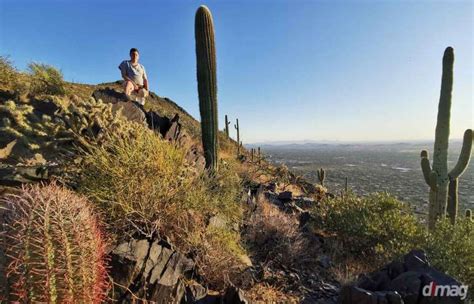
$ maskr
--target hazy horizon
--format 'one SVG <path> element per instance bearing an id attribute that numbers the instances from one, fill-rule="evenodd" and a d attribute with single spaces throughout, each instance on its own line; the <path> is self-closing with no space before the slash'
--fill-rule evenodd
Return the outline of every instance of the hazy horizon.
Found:
<path id="1" fill-rule="evenodd" d="M 415 139 L 411 140 L 407 139 L 381 140 L 318 140 L 310 139 L 294 141 L 295 140 L 276 140 L 249 142 L 243 145 L 255 146 L 258 145 L 288 145 L 317 144 L 352 144 L 350 143 L 359 144 L 378 144 L 405 143 L 409 144 L 416 143 L 425 143 L 434 144 L 434 138 L 432 139 Z M 462 142 L 463 138 L 450 138 L 450 143 L 457 143 Z"/>
<path id="2" fill-rule="evenodd" d="M 447 46 L 453 46 L 455 51 L 454 84 L 451 114 L 451 139 L 462 138 L 465 129 L 473 128 L 473 3 L 469 1 L 333 1 L 169 1 L 144 1 L 139 4 L 141 24 L 128 26 L 122 22 L 130 16 L 130 3 L 123 1 L 88 1 L 75 2 L 51 0 L 41 2 L 0 0 L 0 55 L 8 55 L 21 71 L 32 61 L 48 63 L 61 69 L 67 81 L 92 84 L 115 81 L 120 78 L 118 64 L 128 57 L 129 47 L 137 47 L 150 80 L 150 88 L 159 95 L 169 97 L 199 120 L 194 41 L 194 14 L 199 5 L 206 4 L 213 14 L 216 33 L 219 118 L 219 129 L 223 129 L 225 113 L 232 121 L 231 136 L 235 138 L 234 119 L 239 118 L 243 144 L 280 141 L 313 141 L 336 140 L 343 142 L 426 141 L 434 139 L 440 87 L 442 54 Z"/>

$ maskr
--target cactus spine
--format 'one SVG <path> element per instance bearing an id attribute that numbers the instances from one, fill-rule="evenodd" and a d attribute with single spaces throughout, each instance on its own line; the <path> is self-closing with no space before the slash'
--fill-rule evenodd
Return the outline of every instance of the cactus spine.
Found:
<path id="1" fill-rule="evenodd" d="M 234 128 L 236 129 L 237 135 L 237 157 L 239 157 L 240 153 L 240 147 L 241 143 L 240 138 L 240 132 L 239 121 L 240 120 L 236 119 L 236 124 L 234 124 Z"/>
<path id="2" fill-rule="evenodd" d="M 228 117 L 229 116 L 225 115 L 225 132 L 228 139 L 229 137 L 229 126 L 230 122 L 228 121 Z"/>
<path id="3" fill-rule="evenodd" d="M 324 169 L 322 168 L 320 168 L 317 172 L 318 178 L 320 182 L 321 186 L 325 187 L 324 186 L 324 183 L 326 174 Z"/>
<path id="4" fill-rule="evenodd" d="M 432 169 L 430 165 L 428 152 L 424 150 L 421 153 L 421 166 L 426 183 L 430 186 L 428 224 L 429 228 L 433 229 L 438 218 L 446 217 L 448 201 L 448 188 L 450 188 L 451 200 L 449 209 L 451 220 L 454 224 L 457 211 L 457 178 L 463 173 L 467 166 L 469 161 L 472 144 L 472 130 L 466 130 L 462 150 L 458 162 L 453 170 L 448 173 L 448 168 L 447 164 L 450 123 L 450 117 L 453 77 L 454 53 L 453 48 L 449 47 L 444 51 L 443 62 L 443 67 L 440 96 L 435 134 L 435 138 Z"/>
<path id="5" fill-rule="evenodd" d="M 213 170 L 217 170 L 217 134 L 218 130 L 217 109 L 217 97 L 216 56 L 214 38 L 214 29 L 212 16 L 210 10 L 205 6 L 200 6 L 197 11 L 195 17 L 195 36 L 197 64 L 197 74 L 200 112 L 201 120 L 201 126 L 202 140 L 207 169 Z"/>
<path id="6" fill-rule="evenodd" d="M 4 197 L 1 202 L 6 208 L 6 219 L 1 231 L 4 237 L 2 248 L 6 249 L 7 265 L 6 273 L 8 277 L 7 285 L 9 301 L 21 303 L 102 303 L 105 299 L 105 295 L 107 286 L 104 260 L 105 252 L 105 246 L 95 218 L 92 214 L 86 199 L 78 196 L 70 191 L 53 184 L 43 187 L 37 185 L 24 187 L 19 194 L 9 194 Z"/>

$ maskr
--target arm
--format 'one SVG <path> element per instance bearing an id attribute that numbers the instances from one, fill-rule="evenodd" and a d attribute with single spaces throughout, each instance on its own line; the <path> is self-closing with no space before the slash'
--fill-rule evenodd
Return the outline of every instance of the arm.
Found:
<path id="1" fill-rule="evenodd" d="M 144 86 L 143 87 L 148 91 L 149 91 L 148 80 L 145 76 L 144 81 Z"/>

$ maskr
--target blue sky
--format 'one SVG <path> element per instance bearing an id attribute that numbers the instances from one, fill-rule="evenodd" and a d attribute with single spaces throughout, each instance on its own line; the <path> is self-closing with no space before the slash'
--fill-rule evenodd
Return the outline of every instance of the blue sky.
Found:
<path id="1" fill-rule="evenodd" d="M 224 126 L 224 113 L 232 119 L 239 118 L 244 143 L 285 140 L 323 140 L 360 141 L 433 139 L 441 77 L 441 58 L 446 45 L 455 48 L 455 75 L 450 138 L 461 138 L 465 129 L 473 127 L 473 1 L 467 1 L 263 1 L 44 1 L 0 0 L 0 55 L 9 55 L 19 69 L 25 69 L 29 61 L 43 62 L 61 68 L 66 80 L 84 83 L 110 82 L 120 78 L 118 64 L 127 57 L 130 47 L 137 47 L 150 79 L 151 89 L 161 96 L 167 96 L 188 110 L 194 117 L 199 118 L 194 41 L 194 13 L 199 5 L 206 4 L 213 13 L 216 33 L 220 129 Z"/>

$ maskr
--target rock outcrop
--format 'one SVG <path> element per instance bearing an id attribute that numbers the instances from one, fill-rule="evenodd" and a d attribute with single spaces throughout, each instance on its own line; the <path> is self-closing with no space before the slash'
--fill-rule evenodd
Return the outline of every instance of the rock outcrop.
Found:
<path id="1" fill-rule="evenodd" d="M 404 256 L 402 261 L 394 261 L 377 271 L 370 274 L 361 276 L 356 284 L 343 287 L 339 300 L 341 304 L 355 304 L 353 303 L 368 304 L 430 304 L 440 303 L 447 304 L 453 304 L 464 303 L 460 296 L 423 296 L 423 289 L 427 290 L 432 287 L 427 286 L 446 285 L 455 288 L 460 288 L 462 284 L 449 276 L 431 267 L 425 253 L 420 250 L 414 250 Z"/>

